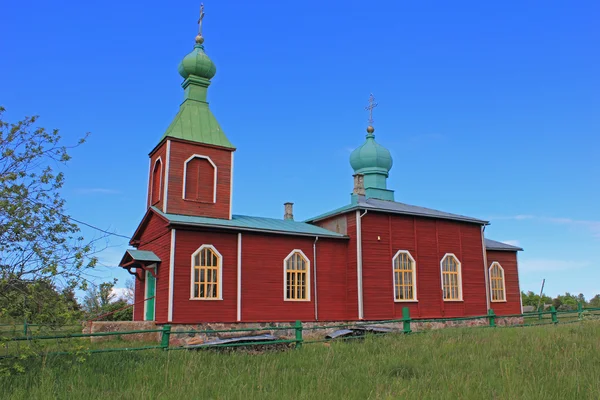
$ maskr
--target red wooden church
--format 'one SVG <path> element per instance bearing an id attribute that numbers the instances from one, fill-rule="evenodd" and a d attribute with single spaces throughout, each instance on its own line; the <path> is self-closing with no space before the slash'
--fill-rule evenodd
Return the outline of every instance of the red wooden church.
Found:
<path id="1" fill-rule="evenodd" d="M 521 313 L 517 252 L 523 249 L 486 239 L 484 233 L 487 221 L 396 202 L 386 182 L 393 163 L 390 152 L 375 141 L 374 127 L 368 126 L 365 142 L 351 154 L 350 162 L 354 172 L 354 188 L 348 205 L 303 222 L 293 220 L 292 203 L 286 203 L 283 220 L 232 214 L 231 203 L 235 149 L 211 112 L 207 100 L 207 90 L 217 69 L 204 51 L 203 37 L 198 34 L 194 48 L 179 64 L 179 73 L 183 76 L 184 100 L 178 113 L 150 155 L 150 170 L 146 213 L 130 243 L 135 249 L 126 251 L 120 265 L 136 276 L 134 319 L 178 324 L 254 322 L 379 320 L 400 318 L 404 307 L 409 307 L 413 318 L 455 317 L 486 314 L 491 307 L 499 315 Z"/>

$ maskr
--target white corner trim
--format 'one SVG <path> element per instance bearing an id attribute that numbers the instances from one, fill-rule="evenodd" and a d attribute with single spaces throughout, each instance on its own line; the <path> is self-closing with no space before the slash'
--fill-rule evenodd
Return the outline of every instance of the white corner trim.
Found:
<path id="1" fill-rule="evenodd" d="M 441 280 L 442 298 L 443 296 L 443 263 L 446 258 L 451 257 L 455 259 L 457 263 L 458 281 L 459 295 L 459 299 L 442 299 L 446 302 L 450 302 L 463 301 L 462 273 L 461 265 L 460 261 L 456 255 L 452 253 L 446 253 L 442 258 L 440 262 L 440 276 Z"/>
<path id="2" fill-rule="evenodd" d="M 487 267 L 488 263 L 487 256 L 487 250 L 485 244 L 485 225 L 483 225 L 481 229 L 481 236 L 483 255 L 484 265 L 484 277 L 486 293 L 486 306 L 488 311 L 491 307 L 490 298 L 488 272 Z"/>
<path id="3" fill-rule="evenodd" d="M 393 289 L 392 293 L 395 302 L 414 302 L 418 301 L 417 292 L 416 267 L 417 269 L 416 261 L 408 250 L 398 250 L 395 254 L 392 259 L 392 271 L 393 277 L 392 278 L 393 285 Z M 396 258 L 401 254 L 406 254 L 412 262 L 413 267 L 412 270 L 413 294 L 413 299 L 396 299 L 395 290 L 396 286 L 395 275 L 395 265 L 394 265 Z"/>
<path id="4" fill-rule="evenodd" d="M 504 269 L 499 262 L 493 261 L 488 270 L 489 278 L 490 301 L 493 303 L 502 303 L 507 301 L 507 297 L 505 281 L 505 273 Z M 501 272 L 502 280 L 502 290 L 504 297 L 504 299 L 500 300 L 493 300 L 493 293 L 492 282 L 491 271 L 492 269 L 496 264 L 499 268 Z"/>
<path id="5" fill-rule="evenodd" d="M 167 140 L 166 160 L 165 167 L 165 180 L 163 202 L 163 213 L 167 213 L 168 191 L 169 178 L 170 162 L 170 157 L 171 141 Z"/>
<path id="6" fill-rule="evenodd" d="M 519 313 L 523 314 L 523 303 L 521 294 L 520 277 L 519 275 L 518 252 L 517 253 L 515 256 L 516 264 L 516 268 L 518 285 L 519 295 L 520 306 L 521 312 Z"/>
<path id="7" fill-rule="evenodd" d="M 156 189 L 154 186 L 154 180 L 156 168 L 156 164 L 160 163 L 160 179 L 158 187 L 159 194 L 157 202 L 158 201 L 159 201 L 163 198 L 163 194 L 160 191 L 163 181 L 163 165 L 162 158 L 159 156 L 155 161 L 151 169 L 150 195 L 150 202 L 152 206 L 153 204 L 153 196 L 154 192 Z"/>
<path id="8" fill-rule="evenodd" d="M 298 249 L 293 249 L 283 261 L 283 297 L 284 301 L 299 302 L 307 302 L 311 300 L 311 282 L 310 278 L 311 276 L 311 263 L 309 258 L 305 254 L 302 250 Z M 286 263 L 295 253 L 299 253 L 303 257 L 306 264 L 306 281 L 307 299 L 287 299 L 287 273 Z"/>
<path id="9" fill-rule="evenodd" d="M 187 168 L 187 164 L 192 160 L 196 158 L 206 159 L 212 166 L 214 171 L 213 184 L 213 203 L 216 203 L 217 189 L 217 167 L 210 157 L 198 154 L 195 154 L 185 160 L 184 164 L 183 183 L 182 195 L 182 199 L 186 199 L 186 188 Z"/>
<path id="10" fill-rule="evenodd" d="M 241 321 L 241 313 L 242 291 L 242 234 L 238 232 L 237 255 L 237 322 Z"/>
<path id="11" fill-rule="evenodd" d="M 231 221 L 232 217 L 232 204 L 233 186 L 233 182 L 234 162 L 234 153 L 232 150 L 231 155 L 230 178 L 230 193 L 229 214 L 229 218 Z M 216 190 L 215 188 L 215 192 L 216 194 Z"/>
<path id="12" fill-rule="evenodd" d="M 190 264 L 191 268 L 190 283 L 190 300 L 222 300 L 222 292 L 223 282 L 222 278 L 223 272 L 223 258 L 220 252 L 212 245 L 208 244 L 204 244 L 195 251 L 191 256 L 191 260 Z M 218 260 L 218 288 L 217 298 L 200 298 L 194 297 L 194 258 L 198 253 L 206 248 L 210 249 L 216 253 Z"/>
<path id="13" fill-rule="evenodd" d="M 169 268 L 169 292 L 168 297 L 169 295 L 168 304 L 168 322 L 172 322 L 173 318 L 174 293 L 174 269 L 175 251 L 176 247 L 175 243 L 176 239 L 176 230 L 172 228 L 171 233 L 170 255 Z"/>
<path id="14" fill-rule="evenodd" d="M 153 158 L 149 157 L 148 171 L 148 175 L 147 196 L 147 207 L 149 208 L 152 204 L 151 205 L 152 199 L 151 193 L 152 181 L 152 175 L 153 171 L 152 166 L 152 159 Z"/>
<path id="15" fill-rule="evenodd" d="M 360 321 L 364 318 L 363 299 L 363 293 L 362 270 L 362 246 L 361 223 L 361 217 L 360 210 L 356 210 L 356 232 L 357 242 L 356 246 L 357 254 L 357 285 L 358 307 L 358 317 Z"/>

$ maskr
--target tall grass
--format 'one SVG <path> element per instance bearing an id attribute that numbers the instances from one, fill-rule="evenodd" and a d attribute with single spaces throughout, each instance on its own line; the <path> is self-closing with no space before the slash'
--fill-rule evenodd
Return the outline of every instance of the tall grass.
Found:
<path id="1" fill-rule="evenodd" d="M 307 344 L 298 350 L 252 354 L 236 352 L 226 353 L 211 351 L 154 351 L 96 354 L 80 359 L 76 356 L 57 356 L 26 363 L 26 373 L 0 378 L 0 398 L 15 399 L 91 399 L 102 398 L 127 399 L 427 399 L 600 399 L 600 322 L 583 322 L 578 324 L 519 328 L 478 328 L 448 329 L 420 334 L 367 337 L 364 341 Z"/>

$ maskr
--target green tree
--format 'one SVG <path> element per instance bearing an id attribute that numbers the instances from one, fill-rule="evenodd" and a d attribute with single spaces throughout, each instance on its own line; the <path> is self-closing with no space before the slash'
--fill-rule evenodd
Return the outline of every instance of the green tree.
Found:
<path id="1" fill-rule="evenodd" d="M 551 298 L 543 294 L 540 303 L 540 296 L 532 291 L 528 291 L 527 293 L 521 292 L 522 301 L 524 306 L 529 306 L 538 307 L 538 303 L 542 307 L 544 304 L 548 304 L 552 302 Z"/>
<path id="2" fill-rule="evenodd" d="M 0 298 L 0 320 L 8 322 L 16 322 L 21 323 L 25 320 L 30 323 L 54 326 L 68 325 L 73 324 L 81 320 L 83 313 L 71 290 L 65 289 L 61 291 L 57 289 L 53 283 L 47 280 L 40 280 L 35 282 L 19 282 L 7 287 Z"/>
<path id="3" fill-rule="evenodd" d="M 133 310 L 125 299 L 118 299 L 113 289 L 116 282 L 105 282 L 95 286 L 90 285 L 84 299 L 84 308 L 89 319 L 105 321 L 131 321 L 133 318 Z"/>
<path id="4" fill-rule="evenodd" d="M 597 294 L 589 301 L 588 306 L 595 308 L 600 308 L 600 294 Z"/>
<path id="5" fill-rule="evenodd" d="M 65 175 L 59 169 L 71 159 L 67 151 L 72 148 L 63 145 L 58 131 L 36 127 L 37 117 L 28 117 L 16 123 L 4 122 L 5 109 L 0 106 L 0 296 L 23 284 L 39 282 L 50 285 L 58 281 L 67 287 L 84 284 L 84 273 L 95 266 L 96 260 L 93 256 L 94 241 L 86 242 L 80 233 L 79 227 L 65 212 L 65 201 L 61 195 Z M 84 137 L 73 148 L 85 142 Z"/>

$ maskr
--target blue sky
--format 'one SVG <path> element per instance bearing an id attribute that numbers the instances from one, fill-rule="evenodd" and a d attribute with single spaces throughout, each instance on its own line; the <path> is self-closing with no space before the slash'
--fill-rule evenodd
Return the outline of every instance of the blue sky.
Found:
<path id="1" fill-rule="evenodd" d="M 207 1 L 204 31 L 206 51 L 218 67 L 209 92 L 210 107 L 237 150 L 234 181 L 234 213 L 281 218 L 285 201 L 294 201 L 296 219 L 304 219 L 348 203 L 352 184 L 349 152 L 363 142 L 367 117 L 364 107 L 372 91 L 379 105 L 374 114 L 377 140 L 391 150 L 395 162 L 388 182 L 398 201 L 491 220 L 486 237 L 518 244 L 526 249 L 520 255 L 521 289 L 538 291 L 542 278 L 546 278 L 546 293 L 582 292 L 588 297 L 600 292 L 600 263 L 597 258 L 600 245 L 600 161 L 600 52 L 599 3 L 594 1 L 562 2 L 410 2 L 388 1 L 364 2 L 338 0 L 309 3 L 261 1 Z M 37 113 L 41 127 L 58 128 L 70 143 L 90 131 L 89 142 L 72 152 L 73 160 L 65 170 L 67 179 L 64 191 L 72 217 L 124 235 L 132 234 L 144 213 L 149 151 L 153 148 L 176 113 L 183 96 L 176 65 L 193 47 L 199 3 L 195 1 L 163 2 L 127 2 L 108 0 L 101 2 L 9 2 L 3 8 L 0 41 L 1 66 L 0 99 L 10 121 Z M 112 238 L 95 275 L 100 279 L 118 278 L 121 287 L 129 275 L 113 267 L 126 247 L 126 239 Z M 84 228 L 89 238 L 97 234 Z"/>

